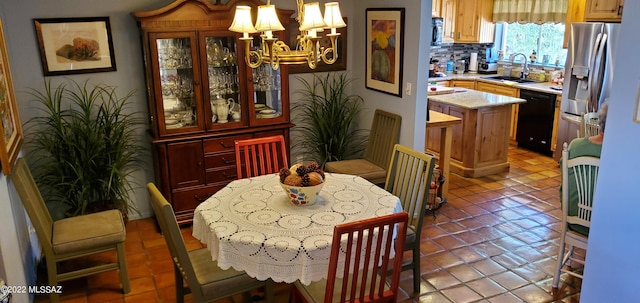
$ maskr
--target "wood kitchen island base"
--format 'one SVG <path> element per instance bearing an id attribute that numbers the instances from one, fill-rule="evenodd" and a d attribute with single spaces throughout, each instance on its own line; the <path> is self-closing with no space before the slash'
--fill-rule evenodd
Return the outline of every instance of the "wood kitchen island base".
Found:
<path id="1" fill-rule="evenodd" d="M 429 96 L 428 109 L 461 118 L 463 123 L 453 126 L 453 137 L 451 149 L 450 171 L 464 177 L 470 177 L 474 178 L 509 171 L 508 155 L 510 124 L 512 112 L 512 104 L 525 102 L 521 99 L 470 90 L 446 95 Z M 438 153 L 440 149 L 440 131 L 427 129 L 427 138 L 426 146 L 428 151 Z"/>

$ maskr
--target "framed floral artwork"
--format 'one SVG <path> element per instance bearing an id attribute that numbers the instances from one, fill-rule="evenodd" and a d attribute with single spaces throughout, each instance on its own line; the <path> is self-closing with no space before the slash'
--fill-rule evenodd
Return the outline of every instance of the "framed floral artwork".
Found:
<path id="1" fill-rule="evenodd" d="M 1 20 L 0 22 L 0 163 L 4 175 L 9 175 L 17 158 L 23 142 L 23 137 L 21 124 L 19 118 L 13 85 L 4 35 Z"/>
<path id="2" fill-rule="evenodd" d="M 89 18 L 63 18 L 33 19 L 37 36 L 44 76 L 48 76 L 115 71 L 116 67 L 109 17 L 93 17 Z"/>
<path id="3" fill-rule="evenodd" d="M 404 13 L 406 12 L 404 8 L 367 8 L 366 14 L 366 88 L 398 96 L 403 95 L 401 90 L 403 67 Z"/>

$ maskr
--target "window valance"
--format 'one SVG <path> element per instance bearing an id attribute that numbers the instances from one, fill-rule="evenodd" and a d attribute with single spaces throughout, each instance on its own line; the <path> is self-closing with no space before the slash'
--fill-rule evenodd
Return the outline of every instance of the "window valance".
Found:
<path id="1" fill-rule="evenodd" d="M 540 24 L 549 22 L 554 23 L 565 22 L 568 0 L 494 0 L 493 19 L 494 22 L 504 22 L 511 23 L 515 22 L 524 23 L 535 23 Z"/>

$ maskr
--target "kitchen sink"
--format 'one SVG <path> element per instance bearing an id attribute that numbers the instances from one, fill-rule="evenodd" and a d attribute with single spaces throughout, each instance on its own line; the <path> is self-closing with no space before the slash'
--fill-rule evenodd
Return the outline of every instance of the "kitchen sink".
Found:
<path id="1" fill-rule="evenodd" d="M 536 81 L 527 79 L 520 79 L 519 77 L 503 76 L 487 76 L 481 78 L 486 79 L 500 81 L 510 81 L 520 83 L 536 83 Z"/>

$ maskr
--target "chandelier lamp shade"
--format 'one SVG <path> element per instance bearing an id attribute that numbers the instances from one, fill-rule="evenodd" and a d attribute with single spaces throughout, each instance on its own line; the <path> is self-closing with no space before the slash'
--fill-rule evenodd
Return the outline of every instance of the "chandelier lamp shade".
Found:
<path id="1" fill-rule="evenodd" d="M 252 68 L 257 68 L 264 63 L 269 64 L 274 70 L 279 68 L 279 64 L 307 64 L 311 69 L 315 69 L 320 60 L 326 64 L 334 64 L 338 58 L 338 53 L 336 49 L 336 41 L 339 35 L 335 29 L 346 26 L 341 14 L 338 2 L 330 2 L 325 4 L 325 12 L 322 16 L 318 2 L 309 3 L 305 4 L 303 0 L 297 0 L 298 14 L 296 18 L 300 25 L 297 37 L 297 44 L 293 49 L 284 42 L 273 36 L 273 31 L 281 31 L 285 29 L 277 17 L 275 5 L 270 4 L 270 0 L 267 0 L 267 4 L 258 6 L 256 23 L 252 23 L 251 7 L 240 5 L 236 6 L 235 16 L 229 30 L 244 34 L 240 40 L 245 41 L 245 61 Z M 318 42 L 320 38 L 318 33 L 326 29 L 330 29 L 330 33 L 326 35 L 331 41 L 331 47 L 320 47 Z M 262 41 L 260 49 L 255 50 L 250 47 L 254 38 L 249 35 L 259 32 Z"/>

